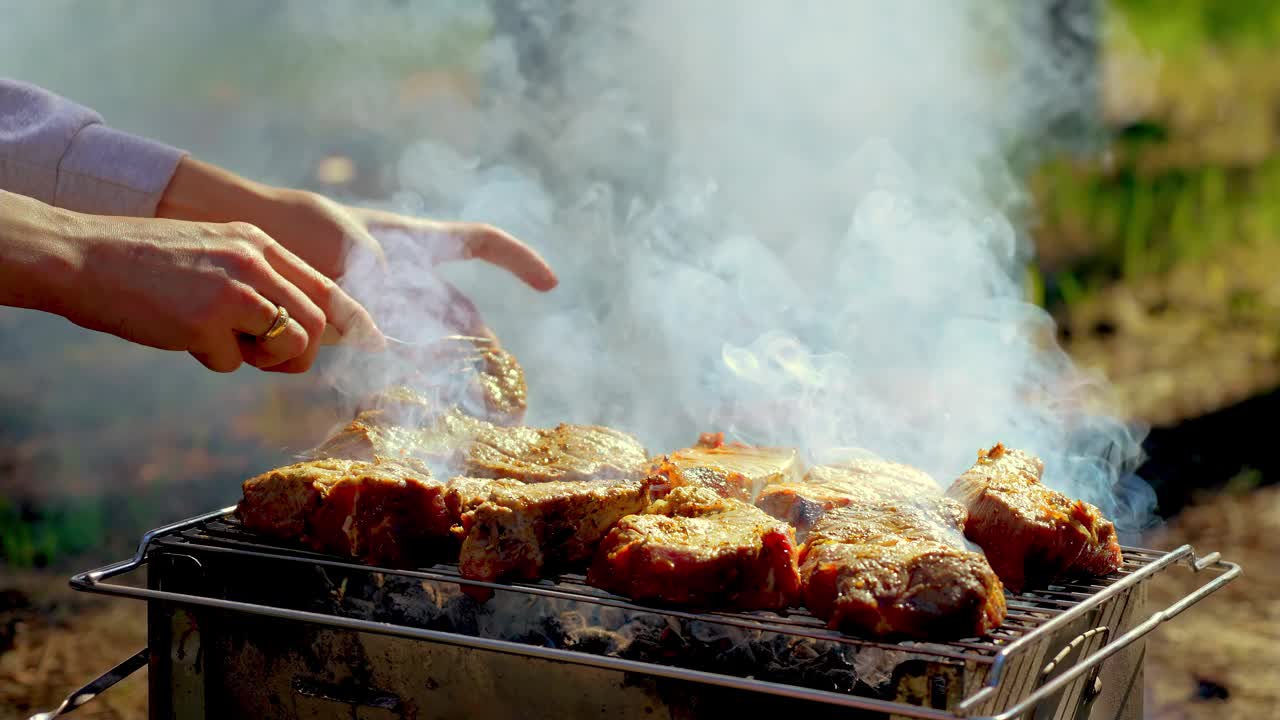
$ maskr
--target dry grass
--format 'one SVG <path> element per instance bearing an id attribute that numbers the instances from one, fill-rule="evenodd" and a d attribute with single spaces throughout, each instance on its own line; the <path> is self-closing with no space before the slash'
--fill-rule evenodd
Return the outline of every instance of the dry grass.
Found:
<path id="1" fill-rule="evenodd" d="M 145 613 L 140 603 L 80 594 L 69 589 L 63 576 L 50 573 L 22 573 L 11 583 L 6 581 L 0 591 L 9 591 L 14 600 L 20 595 L 30 599 L 30 607 L 0 608 L 0 650 L 8 644 L 3 641 L 11 631 L 12 648 L 0 653 L 0 720 L 26 719 L 31 713 L 55 708 L 66 695 L 146 645 Z M 145 668 L 75 713 L 76 718 L 105 720 L 139 720 L 147 717 L 147 685 Z"/>
<path id="2" fill-rule="evenodd" d="M 1275 281 L 1275 268 L 1280 266 L 1280 245 L 1225 247 L 1197 264 L 1184 264 L 1167 273 L 1112 286 L 1064 309 L 1058 315 L 1064 346 L 1079 365 L 1100 370 L 1113 382 L 1125 415 L 1161 426 L 1173 425 L 1185 419 L 1209 414 L 1280 386 L 1280 286 Z"/>
<path id="3" fill-rule="evenodd" d="M 1280 703 L 1280 487 L 1273 486 L 1238 496 L 1219 496 L 1187 509 L 1150 543 L 1160 548 L 1189 543 L 1202 553 L 1218 550 L 1224 558 L 1242 564 L 1243 576 L 1155 632 L 1148 646 L 1147 683 L 1147 711 L 1152 720 L 1253 719 L 1276 717 Z M 1168 572 L 1154 582 L 1150 599 L 1152 607 L 1167 606 L 1204 579 L 1185 572 Z M 1218 685 L 1228 693 L 1225 700 L 1198 699 L 1199 694 Z"/>

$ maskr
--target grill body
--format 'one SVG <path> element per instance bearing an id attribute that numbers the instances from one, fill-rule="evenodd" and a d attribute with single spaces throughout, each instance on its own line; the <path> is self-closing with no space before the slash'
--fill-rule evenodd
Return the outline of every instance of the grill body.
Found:
<path id="1" fill-rule="evenodd" d="M 324 619 L 314 622 L 241 610 L 154 599 L 149 603 L 151 717 L 180 720 L 223 718 L 645 718 L 762 717 L 801 712 L 815 718 L 951 717 L 990 680 L 1001 649 L 1018 643 L 1019 650 L 1005 659 L 996 688 L 965 714 L 994 715 L 1024 698 L 1141 620 L 1146 581 L 1132 583 L 1098 603 L 1089 600 L 1162 554 L 1130 548 L 1123 574 L 1094 583 L 1055 586 L 1037 593 L 1010 596 L 1011 618 L 991 638 L 950 643 L 874 643 L 829 632 L 813 617 L 764 613 L 695 613 L 638 606 L 583 585 L 580 575 L 497 591 L 496 598 L 481 606 L 460 593 L 456 569 L 446 565 L 419 572 L 377 571 L 298 550 L 263 544 L 227 518 L 217 518 L 152 541 L 147 550 L 147 586 L 161 595 L 216 599 Z M 1141 640 L 1037 703 L 1021 718 L 1141 718 Z M 493 639 L 568 652 L 572 659 L 522 656 L 499 649 L 453 645 L 452 637 Z M 783 694 L 702 682 L 696 672 L 765 681 L 784 688 Z M 859 708 L 827 702 L 831 693 L 883 702 L 883 707 Z M 597 667 L 579 659 L 613 656 L 635 664 L 625 668 Z M 441 631 L 444 642 L 401 635 L 410 630 Z M 357 621 L 354 627 L 334 627 L 334 619 Z"/>

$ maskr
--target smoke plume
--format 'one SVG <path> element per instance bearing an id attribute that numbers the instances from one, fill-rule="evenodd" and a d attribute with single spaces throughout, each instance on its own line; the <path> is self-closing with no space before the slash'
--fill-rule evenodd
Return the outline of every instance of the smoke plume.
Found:
<path id="1" fill-rule="evenodd" d="M 919 466 L 946 483 L 971 463 L 978 448 L 1001 441 L 1044 457 L 1047 482 L 1133 524 L 1149 511 L 1149 490 L 1127 476 L 1138 460 L 1141 432 L 1106 415 L 1104 381 L 1076 369 L 1055 343 L 1052 319 L 1024 299 L 1028 206 L 1014 154 L 1080 133 L 1092 102 L 1092 28 L 1087 5 L 970 2 L 684 3 L 630 4 L 523 2 L 501 5 L 489 19 L 495 34 L 477 51 L 471 69 L 483 82 L 462 130 L 447 138 L 426 133 L 399 159 L 400 208 L 500 224 L 543 250 L 563 280 L 554 294 L 540 298 L 484 267 L 459 268 L 450 275 L 470 292 L 529 373 L 531 422 L 601 422 L 634 431 L 655 451 L 687 446 L 700 430 L 722 430 L 747 443 L 796 445 L 816 462 L 869 453 Z M 429 307 L 393 301 L 383 312 L 400 332 L 426 326 Z M 358 276 L 351 285 L 377 303 L 398 296 L 363 287 Z M 405 263 L 395 273 L 417 273 L 422 263 Z"/>
<path id="2" fill-rule="evenodd" d="M 263 180 L 296 184 L 301 167 L 289 147 L 319 148 L 326 137 L 368 138 L 376 198 L 382 206 L 420 215 L 490 222 L 542 250 L 562 280 L 555 292 L 541 296 L 496 269 L 470 262 L 434 269 L 441 248 L 384 237 L 398 259 L 390 276 L 355 267 L 345 284 L 374 308 L 388 333 L 423 340 L 454 329 L 435 320 L 450 296 L 445 279 L 464 291 L 528 372 L 531 423 L 598 422 L 633 431 L 655 452 L 687 446 L 700 431 L 720 430 L 748 443 L 797 445 L 814 462 L 867 453 L 917 465 L 945 484 L 972 462 L 978 449 L 1000 441 L 1043 456 L 1048 484 L 1092 502 L 1132 529 L 1149 517 L 1151 490 L 1133 477 L 1143 433 L 1106 412 L 1106 381 L 1077 369 L 1055 344 L 1052 319 L 1023 299 L 1032 215 L 1022 177 L 1035 152 L 1088 139 L 1096 95 L 1093 51 L 1098 22 L 1092 0 L 737 2 L 518 0 L 471 2 L 325 4 L 299 0 L 265 7 L 208 3 L 166 13 L 143 12 L 127 4 L 20 6 L 25 35 L 9 37 L 11 58 L 41 57 L 32 43 L 48 34 L 74 45 L 67 18 L 125 12 L 106 44 L 96 24 L 84 20 L 82 52 L 114 72 L 107 83 L 59 55 L 26 75 L 95 106 L 122 128 L 150 133 Z M 351 352 L 330 358 L 328 374 L 349 397 L 405 379 L 405 368 Z M 167 87 L 177 96 L 193 87 L 205 87 L 217 112 L 128 101 Z"/>

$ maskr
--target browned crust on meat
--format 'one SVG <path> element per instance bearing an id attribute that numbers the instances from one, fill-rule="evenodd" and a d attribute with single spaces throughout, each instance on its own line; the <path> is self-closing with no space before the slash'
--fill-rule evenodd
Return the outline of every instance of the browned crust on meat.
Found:
<path id="1" fill-rule="evenodd" d="M 456 478 L 451 481 L 446 502 L 459 521 L 453 532 L 462 540 L 459 562 L 461 574 L 467 578 L 491 582 L 504 579 L 537 579 L 545 569 L 581 562 L 591 557 L 600 541 L 614 524 L 625 515 L 641 511 L 649 502 L 647 486 L 639 481 L 614 479 L 589 482 L 556 481 L 536 484 L 525 484 L 510 480 L 487 480 L 471 478 Z M 486 599 L 493 593 L 483 588 L 472 588 L 467 591 L 478 599 Z"/>
<path id="2" fill-rule="evenodd" d="M 644 514 L 629 515 L 618 522 L 598 548 L 588 576 L 589 584 L 637 599 L 696 606 L 726 605 L 744 609 L 785 609 L 798 598 L 799 582 L 794 530 L 743 501 L 723 497 L 711 488 L 680 486 L 648 508 Z"/>
<path id="3" fill-rule="evenodd" d="M 830 510 L 815 523 L 802 552 L 801 568 L 806 606 L 832 628 L 879 638 L 949 639 L 986 635 L 1001 623 L 1007 611 L 1000 581 L 982 554 L 967 550 L 961 530 L 964 519 L 964 509 L 950 499 L 938 497 L 912 501 L 890 500 L 858 503 Z"/>
<path id="4" fill-rule="evenodd" d="M 764 487 L 755 504 L 764 511 L 795 526 L 802 540 L 814 523 L 830 510 L 861 502 L 873 502 L 893 498 L 936 497 L 941 495 L 941 489 L 927 473 L 903 464 L 874 460 L 858 460 L 838 465 L 816 466 L 810 469 L 802 482 L 779 483 Z"/>
<path id="5" fill-rule="evenodd" d="M 313 457 L 368 460 L 414 458 L 443 465 L 464 476 L 515 479 L 527 483 L 611 479 L 641 479 L 648 463 L 643 446 L 632 435 L 601 426 L 563 424 L 547 429 L 519 426 L 503 427 L 454 411 L 441 416 L 424 428 L 413 428 L 397 425 L 382 411 L 366 411 L 311 453 Z"/>
<path id="6" fill-rule="evenodd" d="M 523 421 L 527 407 L 527 388 L 523 370 L 514 357 L 505 350 L 487 343 L 475 343 L 476 360 L 475 371 L 466 377 L 458 376 L 458 382 L 463 384 L 460 405 L 467 413 L 499 425 L 512 425 Z M 430 393 L 406 386 L 394 386 L 373 394 L 363 399 L 356 413 L 374 410 L 383 411 L 395 424 L 416 427 L 428 424 L 433 418 L 455 409 L 455 403 L 444 403 Z M 440 360 L 445 363 L 457 362 L 446 354 Z M 431 358 L 423 358 L 423 362 L 430 363 Z"/>
<path id="7" fill-rule="evenodd" d="M 421 464 L 324 459 L 281 467 L 245 481 L 237 513 L 246 529 L 304 545 L 316 551 L 356 558 L 369 563 L 399 567 L 414 565 L 448 539 L 452 521 L 444 502 L 444 485 L 433 478 L 427 468 Z"/>
<path id="8" fill-rule="evenodd" d="M 966 536 L 984 549 L 991 564 L 1006 585 L 1015 592 L 1072 575 L 1104 575 L 1118 570 L 1123 560 L 1114 525 L 1103 517 L 1095 506 L 1068 497 L 1042 484 L 1043 463 L 1033 455 L 998 444 L 980 452 L 977 462 L 954 482 L 948 493 L 966 506 L 969 516 L 965 529 Z"/>

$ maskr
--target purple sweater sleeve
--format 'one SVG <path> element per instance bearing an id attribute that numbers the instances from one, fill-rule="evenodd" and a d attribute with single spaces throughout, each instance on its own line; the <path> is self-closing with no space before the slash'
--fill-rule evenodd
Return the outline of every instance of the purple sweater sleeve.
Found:
<path id="1" fill-rule="evenodd" d="M 110 215 L 154 216 L 160 197 L 185 153 L 166 145 L 105 127 L 102 117 L 91 110 L 29 84 L 0 78 L 0 189 L 26 195 L 52 205 L 86 213 Z"/>

